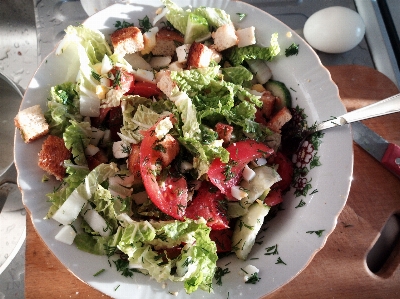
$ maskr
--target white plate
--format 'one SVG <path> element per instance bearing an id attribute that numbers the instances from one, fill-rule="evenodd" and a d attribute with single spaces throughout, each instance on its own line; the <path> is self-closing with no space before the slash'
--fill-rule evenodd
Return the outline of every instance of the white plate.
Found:
<path id="1" fill-rule="evenodd" d="M 304 165 L 308 172 L 306 176 L 299 179 L 299 183 L 308 188 L 306 196 L 295 196 L 293 191 L 286 195 L 283 207 L 276 217 L 266 224 L 267 229 L 259 236 L 248 261 L 240 261 L 233 256 L 221 259 L 217 264 L 223 268 L 229 268 L 230 273 L 222 278 L 222 286 L 214 284 L 214 294 L 198 291 L 189 296 L 185 294 L 182 285 L 168 282 L 162 285 L 141 274 L 135 274 L 133 278 L 123 278 L 114 268 L 110 269 L 107 258 L 84 253 L 75 248 L 55 241 L 54 237 L 59 230 L 58 223 L 52 220 L 43 220 L 49 206 L 44 195 L 59 183 L 53 181 L 42 183 L 43 172 L 37 167 L 37 155 L 44 140 L 39 140 L 31 144 L 25 144 L 18 137 L 15 148 L 16 165 L 19 171 L 18 182 L 23 191 L 24 203 L 31 212 L 34 225 L 46 244 L 62 263 L 78 277 L 100 291 L 117 298 L 131 298 L 133 293 L 138 298 L 164 298 L 171 292 L 179 291 L 177 298 L 257 298 L 270 293 L 291 280 L 304 269 L 314 256 L 324 245 L 329 234 L 333 231 L 339 214 L 345 204 L 350 187 L 353 162 L 352 141 L 349 127 L 334 128 L 326 133 L 319 148 L 304 160 L 309 162 Z M 278 32 L 280 45 L 283 51 L 294 42 L 300 45 L 298 55 L 287 57 L 283 55 L 270 64 L 275 79 L 285 82 L 292 92 L 293 104 L 302 107 L 308 116 L 308 125 L 329 119 L 334 115 L 341 115 L 346 111 L 339 98 L 337 88 L 313 51 L 296 33 L 282 23 L 266 13 L 250 5 L 235 1 L 199 0 L 191 2 L 192 6 L 210 6 L 224 9 L 232 15 L 232 20 L 243 28 L 253 25 L 257 28 L 257 40 L 260 45 L 268 45 L 272 33 Z M 27 90 L 21 108 L 26 108 L 39 103 L 45 110 L 46 100 L 50 87 L 75 77 L 76 65 L 69 61 L 65 61 L 63 55 L 56 57 L 53 52 L 47 57 L 39 68 Z M 107 35 L 113 31 L 115 22 L 124 19 L 135 24 L 146 15 L 153 19 L 157 7 L 161 5 L 157 0 L 138 0 L 135 5 L 116 4 L 92 16 L 85 22 L 87 26 L 101 30 Z M 252 264 L 259 268 L 261 280 L 258 284 L 244 284 L 240 271 L 246 264 Z M 248 15 L 239 23 L 237 13 L 244 13 Z M 92 276 L 102 268 L 109 269 L 98 276 Z M 318 158 L 321 165 L 312 168 L 310 164 L 317 162 Z M 187 1 L 177 1 L 178 4 L 187 5 Z M 276 252 L 266 248 L 277 248 Z M 310 162 L 307 158 L 314 158 Z"/>

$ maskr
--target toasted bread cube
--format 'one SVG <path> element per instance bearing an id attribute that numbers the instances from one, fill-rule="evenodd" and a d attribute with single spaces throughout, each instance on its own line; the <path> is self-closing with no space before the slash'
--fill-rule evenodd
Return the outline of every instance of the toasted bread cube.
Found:
<path id="1" fill-rule="evenodd" d="M 156 43 L 155 47 L 151 51 L 153 55 L 160 56 L 174 56 L 177 46 L 177 44 L 183 44 L 184 39 L 182 35 L 175 31 L 169 30 L 165 28 L 163 28 L 158 31 L 156 38 Z"/>
<path id="2" fill-rule="evenodd" d="M 267 127 L 271 129 L 271 130 L 275 132 L 280 133 L 281 129 L 285 123 L 287 123 L 292 117 L 290 110 L 286 107 L 283 107 L 283 108 L 273 115 L 269 122 L 268 121 Z"/>
<path id="3" fill-rule="evenodd" d="M 212 51 L 211 60 L 218 64 L 219 63 L 220 63 L 222 59 L 222 55 L 214 49 L 212 48 L 208 48 Z"/>
<path id="4" fill-rule="evenodd" d="M 187 59 L 191 45 L 192 44 L 185 44 L 176 48 L 177 60 L 178 62 L 183 63 L 187 61 Z"/>
<path id="5" fill-rule="evenodd" d="M 111 41 L 114 48 L 114 52 L 119 53 L 123 55 L 138 52 L 144 49 L 144 42 L 143 35 L 138 27 L 128 27 L 117 30 L 111 34 Z"/>
<path id="6" fill-rule="evenodd" d="M 30 107 L 20 111 L 14 119 L 15 126 L 20 130 L 23 139 L 25 143 L 31 142 L 49 133 L 49 126 L 46 121 L 43 113 L 39 105 L 34 106 Z"/>
<path id="7" fill-rule="evenodd" d="M 54 175 L 57 180 L 61 180 L 64 178 L 66 171 L 64 165 L 64 161 L 71 158 L 71 154 L 69 150 L 65 146 L 63 138 L 52 135 L 49 135 L 42 145 L 42 149 L 39 153 L 39 157 L 38 166 L 49 174 Z"/>
<path id="8" fill-rule="evenodd" d="M 252 26 L 247 28 L 237 30 L 236 33 L 236 34 L 238 38 L 238 48 L 243 47 L 255 44 L 256 43 L 255 32 L 255 28 L 256 27 Z"/>
<path id="9" fill-rule="evenodd" d="M 193 42 L 189 50 L 187 65 L 188 68 L 197 68 L 208 67 L 210 64 L 213 53 L 208 47 L 200 43 Z"/>
<path id="10" fill-rule="evenodd" d="M 265 117 L 269 118 L 273 112 L 276 101 L 276 97 L 269 91 L 264 91 L 260 99 L 263 103 L 262 109 L 262 113 L 263 113 Z"/>
<path id="11" fill-rule="evenodd" d="M 161 71 L 157 73 L 156 78 L 157 86 L 163 93 L 169 97 L 171 94 L 174 88 L 177 86 L 175 82 L 171 79 L 170 75 L 170 71 Z"/>
<path id="12" fill-rule="evenodd" d="M 151 51 L 153 55 L 158 56 L 173 56 L 176 50 L 176 45 L 174 41 L 170 40 L 157 40 L 156 46 Z"/>
<path id="13" fill-rule="evenodd" d="M 229 24 L 226 24 L 220 27 L 214 32 L 213 31 L 212 36 L 214 40 L 214 44 L 213 46 L 216 51 L 220 52 L 238 44 L 238 38 L 237 38 L 235 29 L 232 23 Z"/>

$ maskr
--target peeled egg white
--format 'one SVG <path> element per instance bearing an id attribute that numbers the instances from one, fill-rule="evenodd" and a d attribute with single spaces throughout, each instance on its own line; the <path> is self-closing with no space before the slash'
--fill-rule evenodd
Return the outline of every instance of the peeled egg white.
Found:
<path id="1" fill-rule="evenodd" d="M 342 53 L 351 50 L 360 43 L 365 33 L 365 25 L 360 15 L 356 12 L 348 8 L 337 6 L 332 6 L 318 11 L 309 17 L 305 24 L 303 32 L 306 40 L 312 47 L 323 52 L 330 53 Z"/>

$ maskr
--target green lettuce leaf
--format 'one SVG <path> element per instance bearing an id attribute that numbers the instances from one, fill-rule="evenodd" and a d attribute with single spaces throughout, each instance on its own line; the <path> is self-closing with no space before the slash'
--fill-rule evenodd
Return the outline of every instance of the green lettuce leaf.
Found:
<path id="1" fill-rule="evenodd" d="M 216 8 L 202 6 L 195 9 L 193 12 L 194 13 L 205 18 L 210 26 L 217 28 L 222 26 L 228 24 L 232 23 L 230 17 L 230 15 L 223 10 Z"/>
<path id="2" fill-rule="evenodd" d="M 109 255 L 115 252 L 116 247 L 120 240 L 122 235 L 122 227 L 119 227 L 114 235 L 111 235 L 106 237 L 102 237 L 97 235 L 93 235 L 86 233 L 78 233 L 74 239 L 74 243 L 78 249 L 92 254 L 101 255 Z"/>
<path id="3" fill-rule="evenodd" d="M 45 113 L 45 117 L 50 129 L 50 134 L 55 135 L 61 137 L 66 127 L 70 125 L 69 120 L 81 121 L 83 117 L 79 113 L 79 101 L 76 84 L 71 82 L 67 82 L 62 84 L 51 87 L 50 93 L 50 97 L 47 104 L 48 109 Z"/>
<path id="4" fill-rule="evenodd" d="M 183 222 L 179 221 L 163 221 L 150 223 L 146 221 L 134 222 L 123 230 L 122 236 L 118 246 L 122 251 L 128 255 L 130 264 L 135 265 L 139 268 L 143 269 L 159 282 L 167 280 L 176 281 L 183 281 L 187 293 L 191 293 L 199 288 L 208 291 L 212 291 L 212 280 L 215 272 L 217 257 L 215 244 L 209 237 L 210 228 L 206 224 L 204 220 L 200 221 L 187 220 Z M 182 242 L 187 244 L 182 250 L 178 258 L 162 260 L 162 255 L 158 250 L 181 244 Z M 176 266 L 176 271 L 171 270 Z"/>
<path id="5" fill-rule="evenodd" d="M 240 48 L 234 46 L 229 53 L 227 58 L 231 62 L 233 66 L 237 66 L 242 64 L 244 60 L 249 59 L 249 60 L 254 59 L 259 59 L 269 61 L 271 60 L 280 53 L 280 48 L 278 42 L 278 33 L 273 33 L 271 39 L 269 47 L 263 47 L 256 45 L 252 45 Z"/>
<path id="6" fill-rule="evenodd" d="M 70 25 L 65 30 L 66 34 L 62 41 L 57 49 L 56 54 L 58 55 L 62 54 L 64 50 L 72 44 L 74 45 L 78 44 L 82 46 L 89 60 L 90 64 L 94 65 L 95 64 L 101 62 L 105 54 L 111 57 L 112 52 L 110 47 L 106 41 L 104 35 L 98 30 L 88 28 L 82 25 L 78 26 L 74 26 Z"/>
<path id="7" fill-rule="evenodd" d="M 87 165 L 86 158 L 84 152 L 85 148 L 89 145 L 91 138 L 91 127 L 89 122 L 78 122 L 71 120 L 69 125 L 66 129 L 63 135 L 64 142 L 67 149 L 71 150 L 75 164 L 80 165 Z"/>
<path id="8" fill-rule="evenodd" d="M 66 172 L 67 176 L 64 179 L 64 183 L 62 184 L 51 193 L 46 194 L 48 201 L 52 203 L 52 205 L 49 209 L 45 219 L 50 219 L 53 215 L 61 206 L 72 192 L 76 188 L 81 184 L 90 171 L 87 167 L 67 167 Z M 72 164 L 69 160 L 68 164 Z"/>
<path id="9" fill-rule="evenodd" d="M 238 85 L 242 85 L 244 81 L 249 81 L 253 79 L 253 74 L 246 68 L 240 65 L 240 66 L 224 68 L 222 68 L 222 73 L 224 74 L 224 78 L 225 80 L 233 83 Z"/>
<path id="10" fill-rule="evenodd" d="M 187 33 L 186 32 L 188 17 L 190 13 L 190 10 L 185 10 L 172 1 L 170 0 L 161 0 L 161 2 L 165 5 L 168 10 L 167 14 L 166 15 L 167 20 L 172 24 L 174 28 L 181 32 L 183 34 Z"/>
<path id="11" fill-rule="evenodd" d="M 160 113 L 155 112 L 155 111 L 147 106 L 151 106 L 151 100 L 141 97 L 130 97 L 123 100 L 124 104 L 123 119 L 123 125 L 120 130 L 120 135 L 121 139 L 127 142 L 136 144 L 140 142 L 143 138 L 141 131 L 145 131 L 152 127 L 162 116 L 170 113 L 168 111 L 164 111 Z"/>

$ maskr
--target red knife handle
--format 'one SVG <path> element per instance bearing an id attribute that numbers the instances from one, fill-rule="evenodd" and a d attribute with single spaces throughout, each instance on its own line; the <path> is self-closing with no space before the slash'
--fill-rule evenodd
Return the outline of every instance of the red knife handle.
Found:
<path id="1" fill-rule="evenodd" d="M 400 148 L 397 144 L 389 143 L 381 162 L 384 166 L 395 174 L 399 177 L 400 177 Z"/>

